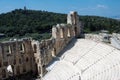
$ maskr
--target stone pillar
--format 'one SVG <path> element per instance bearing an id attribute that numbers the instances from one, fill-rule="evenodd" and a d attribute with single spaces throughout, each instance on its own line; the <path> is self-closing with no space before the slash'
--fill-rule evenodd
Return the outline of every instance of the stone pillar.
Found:
<path id="1" fill-rule="evenodd" d="M 58 24 L 52 27 L 52 37 L 56 39 L 60 39 L 60 25 Z"/>
<path id="2" fill-rule="evenodd" d="M 57 37 L 57 30 L 56 26 L 53 26 L 52 29 L 52 37 L 56 39 Z"/>

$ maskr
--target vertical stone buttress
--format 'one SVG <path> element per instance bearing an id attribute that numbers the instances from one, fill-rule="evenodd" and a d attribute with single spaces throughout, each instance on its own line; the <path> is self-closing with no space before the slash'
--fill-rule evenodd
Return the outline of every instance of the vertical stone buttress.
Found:
<path id="1" fill-rule="evenodd" d="M 78 12 L 72 12 L 74 11 L 70 12 L 70 14 L 68 14 L 67 19 L 67 24 L 71 24 L 74 28 L 74 36 L 79 37 L 80 37 L 81 33 L 81 29 L 82 31 L 81 27 L 82 29 L 81 24 L 79 20 L 79 17 L 77 13 Z"/>

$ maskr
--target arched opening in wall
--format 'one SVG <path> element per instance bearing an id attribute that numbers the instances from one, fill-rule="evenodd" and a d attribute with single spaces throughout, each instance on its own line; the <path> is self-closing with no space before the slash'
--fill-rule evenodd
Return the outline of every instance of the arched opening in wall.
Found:
<path id="1" fill-rule="evenodd" d="M 77 35 L 77 27 L 75 27 L 74 29 L 75 33 L 74 31 L 76 37 Z"/>
<path id="2" fill-rule="evenodd" d="M 11 55 L 11 46 L 10 45 L 6 45 L 4 48 L 4 52 L 8 55 L 7 56 Z"/>
<path id="3" fill-rule="evenodd" d="M 20 53 L 24 53 L 25 47 L 26 46 L 22 43 L 23 44 L 19 44 L 19 47 Z"/>
<path id="4" fill-rule="evenodd" d="M 2 69 L 2 78 L 6 78 L 6 70 L 4 69 Z"/>
<path id="5" fill-rule="evenodd" d="M 9 77 L 14 75 L 14 66 L 12 65 L 8 65 L 7 68 L 7 72 Z"/>
<path id="6" fill-rule="evenodd" d="M 62 27 L 60 30 L 60 38 L 64 38 L 64 29 Z"/>
<path id="7" fill-rule="evenodd" d="M 19 58 L 19 64 L 23 63 L 22 62 L 21 58 Z"/>
<path id="8" fill-rule="evenodd" d="M 56 57 L 56 49 L 54 47 L 52 50 L 52 57 Z"/>
<path id="9" fill-rule="evenodd" d="M 30 61 L 29 60 L 28 56 L 27 58 L 26 56 L 26 62 Z"/>
<path id="10" fill-rule="evenodd" d="M 17 75 L 21 74 L 20 73 L 20 67 L 18 66 L 17 65 L 16 70 Z"/>
<path id="11" fill-rule="evenodd" d="M 71 37 L 71 32 L 69 27 L 68 30 L 67 36 L 70 37 Z"/>
<path id="12" fill-rule="evenodd" d="M 33 45 L 34 53 L 37 53 L 37 45 L 35 44 Z"/>

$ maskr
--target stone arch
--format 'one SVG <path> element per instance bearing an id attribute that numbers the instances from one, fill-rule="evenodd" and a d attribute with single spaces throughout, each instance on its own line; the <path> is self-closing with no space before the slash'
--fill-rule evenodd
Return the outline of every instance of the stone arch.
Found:
<path id="1" fill-rule="evenodd" d="M 9 65 L 8 64 L 7 69 L 8 76 L 13 76 L 14 74 L 14 65 Z"/>
<path id="2" fill-rule="evenodd" d="M 20 52 L 24 52 L 25 50 L 25 44 L 21 43 L 20 45 L 19 43 L 19 48 Z"/>
<path id="3" fill-rule="evenodd" d="M 26 62 L 29 62 L 29 58 L 27 56 L 26 58 Z"/>
<path id="4" fill-rule="evenodd" d="M 11 46 L 9 45 L 5 45 L 4 48 L 4 52 L 7 53 L 7 56 L 11 54 Z"/>

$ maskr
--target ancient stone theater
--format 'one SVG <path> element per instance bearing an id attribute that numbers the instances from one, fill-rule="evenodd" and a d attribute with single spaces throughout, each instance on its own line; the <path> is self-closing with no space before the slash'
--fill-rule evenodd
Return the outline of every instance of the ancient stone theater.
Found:
<path id="1" fill-rule="evenodd" d="M 65 24 L 61 24 L 53 25 L 52 30 L 52 36 L 50 39 L 46 39 L 41 41 L 37 41 L 30 38 L 18 39 L 20 40 L 14 39 L 15 40 L 5 41 L 0 43 L 0 79 L 6 79 L 10 77 L 8 76 L 17 76 L 31 72 L 33 74 L 35 74 L 39 76 L 39 80 L 120 80 L 120 35 L 115 33 L 110 35 L 106 33 L 101 33 L 96 35 L 94 34 L 83 34 L 83 24 L 79 19 L 77 12 L 70 12 L 67 17 L 67 23 Z"/>

